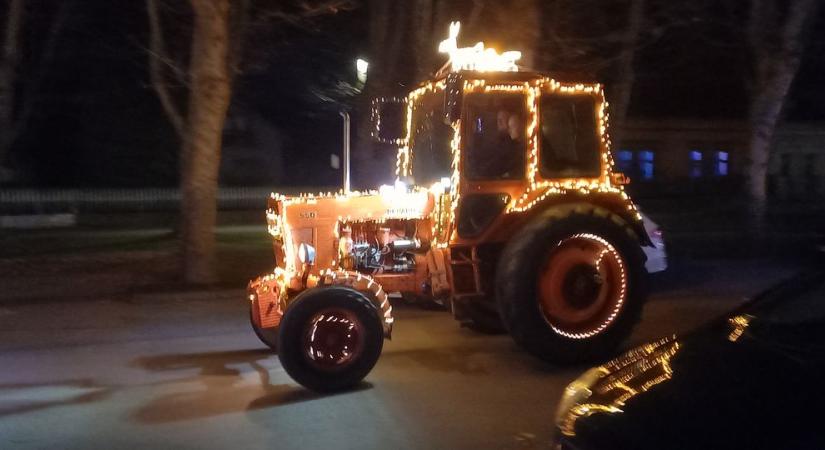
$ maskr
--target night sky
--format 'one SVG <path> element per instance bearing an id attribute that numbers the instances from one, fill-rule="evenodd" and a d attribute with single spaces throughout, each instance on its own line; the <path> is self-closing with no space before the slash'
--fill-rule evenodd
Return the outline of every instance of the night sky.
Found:
<path id="1" fill-rule="evenodd" d="M 20 87 L 34 103 L 31 121 L 14 147 L 13 158 L 29 174 L 28 184 L 57 186 L 171 186 L 176 184 L 178 144 L 173 130 L 164 117 L 149 83 L 146 52 L 148 29 L 143 1 L 69 0 L 61 3 L 66 15 L 51 58 L 42 63 L 35 56 L 43 54 L 48 45 L 44 30 L 58 14 L 57 2 L 31 1 Z M 336 183 L 339 177 L 328 166 L 329 154 L 340 150 L 340 108 L 356 104 L 357 97 L 340 94 L 335 88 L 340 82 L 355 84 L 354 60 L 367 52 L 368 15 L 363 7 L 318 19 L 309 27 L 273 25 L 244 57 L 248 63 L 234 83 L 233 107 L 254 111 L 283 133 L 287 170 L 282 180 L 270 179 L 269 185 Z M 744 119 L 747 107 L 745 56 L 738 47 L 726 44 L 725 29 L 699 25 L 670 31 L 642 49 L 637 58 L 637 78 L 629 115 L 639 117 L 721 118 Z M 789 121 L 825 120 L 825 80 L 821 75 L 825 69 L 825 20 L 820 17 L 785 112 Z M 183 11 L 170 34 L 171 46 L 181 46 L 189 30 Z M 322 101 L 318 93 L 331 94 L 335 101 Z"/>

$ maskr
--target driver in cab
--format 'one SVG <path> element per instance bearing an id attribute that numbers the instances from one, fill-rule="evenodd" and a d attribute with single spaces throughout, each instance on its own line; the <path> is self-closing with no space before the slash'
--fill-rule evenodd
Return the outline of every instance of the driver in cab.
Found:
<path id="1" fill-rule="evenodd" d="M 520 116 L 504 109 L 500 109 L 496 115 L 496 133 L 487 133 L 486 137 L 483 129 L 473 146 L 477 148 L 474 155 L 470 161 L 470 173 L 473 178 L 484 179 L 516 179 L 522 176 L 524 169 L 524 123 Z"/>

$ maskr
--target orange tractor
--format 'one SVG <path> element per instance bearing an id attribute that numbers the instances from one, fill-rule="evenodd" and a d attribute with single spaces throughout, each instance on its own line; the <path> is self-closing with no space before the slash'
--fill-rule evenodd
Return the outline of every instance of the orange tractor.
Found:
<path id="1" fill-rule="evenodd" d="M 266 214 L 277 264 L 275 270 L 248 283 L 252 327 L 264 343 L 278 350 L 284 369 L 298 382 L 313 390 L 340 390 L 360 382 L 374 366 L 394 324 L 389 294 L 444 304 L 456 319 L 482 331 L 506 330 L 523 349 L 542 359 L 559 363 L 581 362 L 605 356 L 627 336 L 641 315 L 647 276 L 643 246 L 651 245 L 637 209 L 622 188 L 626 178 L 613 171 L 604 92 L 600 84 L 566 83 L 538 73 L 521 71 L 514 63 L 518 52 L 497 53 L 480 43 L 470 48 L 455 47 L 456 23 L 440 49 L 450 54 L 450 61 L 436 76 L 401 99 L 374 101 L 375 137 L 398 146 L 395 184 L 366 192 L 342 192 L 288 197 L 272 194 Z M 401 106 L 400 136 L 393 136 L 387 125 L 392 106 Z"/>

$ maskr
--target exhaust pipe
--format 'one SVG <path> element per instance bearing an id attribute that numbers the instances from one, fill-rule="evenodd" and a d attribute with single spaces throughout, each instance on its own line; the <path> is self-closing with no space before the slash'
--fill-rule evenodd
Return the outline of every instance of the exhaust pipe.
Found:
<path id="1" fill-rule="evenodd" d="M 339 113 L 343 119 L 343 189 L 345 194 L 350 193 L 350 116 L 348 112 L 341 110 Z"/>

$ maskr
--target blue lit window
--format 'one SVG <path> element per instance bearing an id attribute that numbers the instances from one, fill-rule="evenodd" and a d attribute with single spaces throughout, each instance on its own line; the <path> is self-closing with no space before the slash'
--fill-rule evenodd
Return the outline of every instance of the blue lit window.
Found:
<path id="1" fill-rule="evenodd" d="M 729 156 L 728 152 L 724 151 L 715 151 L 714 172 L 715 176 L 727 176 L 729 171 Z"/>
<path id="2" fill-rule="evenodd" d="M 638 164 L 639 176 L 644 180 L 649 180 L 653 179 L 654 173 L 654 153 L 649 150 L 641 150 L 637 152 L 637 160 Z"/>
<path id="3" fill-rule="evenodd" d="M 703 155 L 701 151 L 693 150 L 689 153 L 690 160 L 689 173 L 690 178 L 699 178 L 703 176 Z"/>
<path id="4" fill-rule="evenodd" d="M 642 180 L 652 180 L 654 176 L 654 152 L 649 150 L 618 150 L 615 155 L 615 162 L 618 170 L 623 173 L 628 175 L 632 178 L 638 178 Z"/>
<path id="5" fill-rule="evenodd" d="M 619 150 L 616 155 L 616 163 L 618 167 L 619 171 L 628 174 L 632 173 L 633 165 L 633 152 L 629 150 Z"/>

